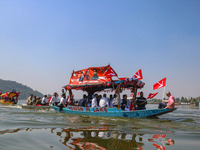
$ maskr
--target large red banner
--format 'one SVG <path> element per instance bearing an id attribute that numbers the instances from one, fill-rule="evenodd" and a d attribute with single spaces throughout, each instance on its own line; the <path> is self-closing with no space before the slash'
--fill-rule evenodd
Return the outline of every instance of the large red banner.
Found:
<path id="1" fill-rule="evenodd" d="M 86 69 L 84 69 L 77 71 L 73 71 L 73 72 L 70 79 L 69 84 L 70 85 L 77 85 L 94 84 L 110 82 L 111 81 L 111 77 L 116 76 L 117 76 L 116 72 L 108 65 L 109 66 L 97 67 L 90 67 Z"/>

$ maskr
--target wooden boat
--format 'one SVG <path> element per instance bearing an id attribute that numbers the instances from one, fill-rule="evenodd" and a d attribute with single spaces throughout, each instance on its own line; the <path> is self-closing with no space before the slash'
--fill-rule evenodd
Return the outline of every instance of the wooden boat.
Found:
<path id="1" fill-rule="evenodd" d="M 49 110 L 50 108 L 50 106 L 48 105 L 42 106 L 44 105 L 31 105 L 23 104 L 20 106 L 24 109 L 28 109 L 41 110 Z"/>
<path id="2" fill-rule="evenodd" d="M 7 92 L 3 94 L 0 95 L 0 102 L 1 104 L 10 105 L 17 104 L 18 102 L 18 97 L 20 93 L 21 92 L 17 93 L 14 91 L 11 92 Z"/>
<path id="3" fill-rule="evenodd" d="M 67 108 L 62 108 L 61 112 L 59 108 L 60 107 L 54 106 L 49 106 L 52 108 L 57 112 L 59 112 L 67 114 L 76 114 L 81 115 L 94 116 L 111 117 L 121 117 L 134 118 L 138 118 L 153 117 L 168 113 L 173 111 L 177 109 L 176 108 L 170 109 L 154 109 L 144 110 L 126 111 L 121 110 L 123 109 L 114 108 L 110 108 L 106 107 L 102 108 L 96 107 L 95 108 L 89 107 L 69 106 L 65 107 Z"/>
<path id="4" fill-rule="evenodd" d="M 96 92 L 104 92 L 102 91 L 107 90 L 106 92 L 115 90 L 115 92 L 118 96 L 118 108 L 111 108 L 107 107 L 101 108 L 97 107 L 97 108 L 86 107 L 70 106 L 69 105 L 61 110 L 56 106 L 49 106 L 52 108 L 57 112 L 59 112 L 69 114 L 76 114 L 83 115 L 96 116 L 117 117 L 140 118 L 155 116 L 157 116 L 174 111 L 175 109 L 155 109 L 147 110 L 127 111 L 123 111 L 120 106 L 120 93 L 123 89 L 127 89 L 131 90 L 133 96 L 131 100 L 133 105 L 134 105 L 136 98 L 137 93 L 137 89 L 142 89 L 145 84 L 145 83 L 133 77 L 131 78 L 123 77 L 125 78 L 120 78 L 119 79 L 117 74 L 109 64 L 108 66 L 98 67 L 91 67 L 77 71 L 73 71 L 68 85 L 64 86 L 67 92 L 68 90 L 69 92 L 69 101 L 72 97 L 73 99 L 72 89 L 86 91 L 88 94 L 88 98 L 92 100 L 92 95 Z M 113 77 L 116 77 L 117 79 L 114 80 Z"/>

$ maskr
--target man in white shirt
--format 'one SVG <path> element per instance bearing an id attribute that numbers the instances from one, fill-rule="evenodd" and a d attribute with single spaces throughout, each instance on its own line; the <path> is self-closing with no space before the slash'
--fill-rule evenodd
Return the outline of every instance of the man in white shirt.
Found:
<path id="1" fill-rule="evenodd" d="M 61 100 L 60 101 L 60 105 L 64 105 L 62 106 L 66 107 L 67 103 L 66 95 L 64 94 L 63 93 Z"/>
<path id="2" fill-rule="evenodd" d="M 47 96 L 48 95 L 45 95 L 42 100 L 41 103 L 42 105 L 46 105 L 48 103 Z"/>
<path id="3" fill-rule="evenodd" d="M 119 101 L 121 101 L 118 94 L 114 94 L 114 99 L 113 97 L 112 103 L 114 107 L 118 107 L 118 104 L 119 106 L 121 102 Z"/>
<path id="4" fill-rule="evenodd" d="M 106 95 L 105 93 L 101 99 L 100 98 L 99 106 L 102 107 L 109 107 L 109 103 L 106 97 Z"/>
<path id="5" fill-rule="evenodd" d="M 53 96 L 50 101 L 50 104 L 57 105 L 58 105 L 59 101 L 58 96 L 59 95 L 55 92 Z"/>
<path id="6" fill-rule="evenodd" d="M 67 107 L 67 101 L 66 96 L 67 95 L 63 94 L 61 99 L 60 102 L 59 106 L 60 110 L 59 108 L 60 112 L 63 110 L 63 107 Z"/>
<path id="7" fill-rule="evenodd" d="M 97 100 L 98 94 L 95 94 L 93 99 L 92 100 L 91 106 L 94 107 L 98 107 Z"/>

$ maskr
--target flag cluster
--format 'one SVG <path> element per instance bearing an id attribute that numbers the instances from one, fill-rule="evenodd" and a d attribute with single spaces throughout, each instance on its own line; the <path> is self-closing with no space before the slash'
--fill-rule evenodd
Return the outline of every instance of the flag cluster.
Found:
<path id="1" fill-rule="evenodd" d="M 166 86 L 166 77 L 164 78 L 153 85 L 153 90 L 159 89 Z M 157 95 L 158 93 L 159 92 L 155 93 L 150 93 L 148 97 L 147 98 L 147 99 L 151 99 Z"/>
<path id="2" fill-rule="evenodd" d="M 166 86 L 166 77 L 164 78 L 153 85 L 153 90 L 159 89 Z M 142 70 L 140 69 L 134 74 L 134 78 L 140 80 L 142 80 L 143 79 Z M 150 93 L 147 98 L 147 99 L 151 99 L 157 95 L 158 93 L 159 92 L 155 93 Z M 139 93 L 138 94 L 139 96 Z"/>

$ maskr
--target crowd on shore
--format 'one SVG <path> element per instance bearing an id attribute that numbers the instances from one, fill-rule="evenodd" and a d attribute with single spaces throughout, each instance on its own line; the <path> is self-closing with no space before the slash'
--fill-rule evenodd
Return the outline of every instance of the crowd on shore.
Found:
<path id="1" fill-rule="evenodd" d="M 47 97 L 45 94 L 43 98 L 41 98 L 37 96 L 33 96 L 32 93 L 30 96 L 27 100 L 27 105 L 41 105 L 43 106 L 51 104 L 55 106 L 63 107 L 67 107 L 67 105 L 75 106 L 88 107 L 121 107 L 122 110 L 130 111 L 135 110 L 142 110 L 146 109 L 147 101 L 147 99 L 143 96 L 143 92 L 140 92 L 140 96 L 135 99 L 132 97 L 128 98 L 126 94 L 123 95 L 121 100 L 118 94 L 110 94 L 109 98 L 108 99 L 106 94 L 103 94 L 103 96 L 99 94 L 95 94 L 90 97 L 85 94 L 84 93 L 83 98 L 78 101 L 75 101 L 74 96 L 72 93 L 70 96 L 66 96 L 66 91 L 62 88 L 61 95 L 61 99 L 57 98 L 60 97 L 56 91 L 52 96 Z M 169 91 L 165 94 L 169 97 L 169 100 L 166 101 L 166 100 L 161 103 L 160 103 L 158 108 L 173 108 L 174 106 L 174 98 Z"/>

